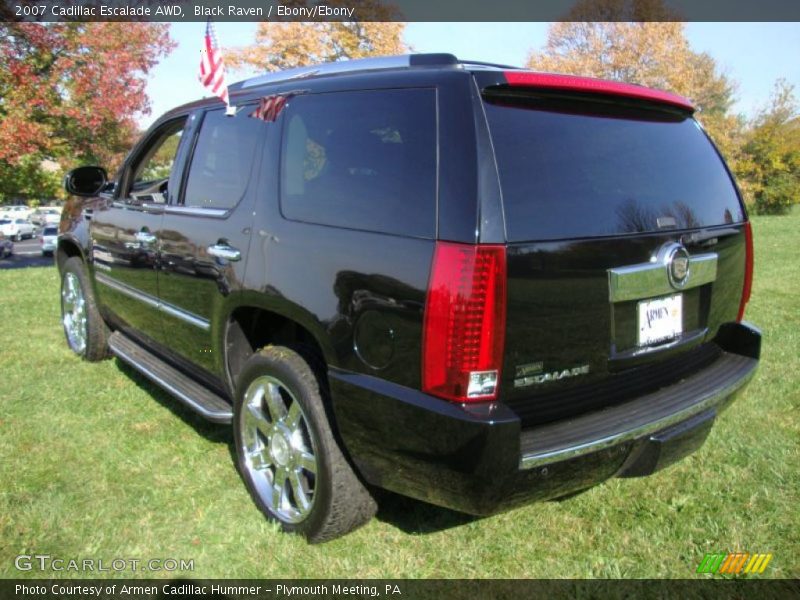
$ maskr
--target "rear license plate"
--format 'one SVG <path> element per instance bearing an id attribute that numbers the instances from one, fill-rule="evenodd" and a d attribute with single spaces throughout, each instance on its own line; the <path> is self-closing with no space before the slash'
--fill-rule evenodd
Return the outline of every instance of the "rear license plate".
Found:
<path id="1" fill-rule="evenodd" d="M 638 346 L 645 346 L 672 339 L 682 334 L 682 294 L 638 302 Z"/>

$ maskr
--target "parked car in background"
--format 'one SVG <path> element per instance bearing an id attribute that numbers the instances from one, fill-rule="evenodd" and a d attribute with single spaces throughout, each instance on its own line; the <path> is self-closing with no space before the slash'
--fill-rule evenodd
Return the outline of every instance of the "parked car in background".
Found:
<path id="1" fill-rule="evenodd" d="M 61 207 L 42 207 L 35 210 L 30 217 L 30 221 L 35 225 L 41 227 L 48 225 L 58 225 L 61 215 Z"/>
<path id="2" fill-rule="evenodd" d="M 0 233 L 0 259 L 2 259 L 12 255 L 14 248 L 12 241 L 5 236 L 4 234 Z"/>
<path id="3" fill-rule="evenodd" d="M 28 220 L 21 218 L 16 218 L 14 219 L 4 219 L 0 220 L 0 231 L 7 236 L 8 236 L 17 241 L 20 241 L 25 238 L 34 238 L 35 228 Z"/>
<path id="4" fill-rule="evenodd" d="M 19 218 L 27 220 L 33 211 L 30 207 L 23 205 L 10 205 L 0 207 L 0 219 L 8 219 L 13 220 Z"/>
<path id="5" fill-rule="evenodd" d="M 42 230 L 40 241 L 42 254 L 45 256 L 53 254 L 57 246 L 58 228 L 55 226 L 47 226 Z"/>

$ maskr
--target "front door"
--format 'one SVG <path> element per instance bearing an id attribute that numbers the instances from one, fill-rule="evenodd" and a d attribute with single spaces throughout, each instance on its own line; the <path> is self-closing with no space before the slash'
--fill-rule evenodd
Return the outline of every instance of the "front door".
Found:
<path id="1" fill-rule="evenodd" d="M 135 148 L 122 171 L 115 199 L 92 214 L 90 224 L 93 263 L 100 305 L 106 317 L 126 333 L 160 339 L 162 323 L 159 314 L 157 273 L 159 262 L 157 233 L 161 225 L 164 207 L 171 189 L 177 189 L 181 178 L 178 157 L 184 130 L 185 118 L 178 118 L 157 128 Z"/>

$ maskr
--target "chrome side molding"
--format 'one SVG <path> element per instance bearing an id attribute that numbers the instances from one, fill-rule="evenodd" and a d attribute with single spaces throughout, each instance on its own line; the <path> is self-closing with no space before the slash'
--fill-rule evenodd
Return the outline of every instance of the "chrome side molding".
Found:
<path id="1" fill-rule="evenodd" d="M 117 281 L 101 273 L 95 273 L 95 278 L 98 283 L 110 288 L 150 306 L 166 314 L 168 314 L 192 325 L 206 331 L 210 329 L 210 323 L 208 320 L 183 310 L 171 304 L 163 302 L 158 299 Z"/>

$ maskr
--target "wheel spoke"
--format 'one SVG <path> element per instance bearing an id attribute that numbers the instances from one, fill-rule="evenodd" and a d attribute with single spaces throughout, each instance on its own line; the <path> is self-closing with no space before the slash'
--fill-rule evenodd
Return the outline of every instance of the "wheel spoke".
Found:
<path id="1" fill-rule="evenodd" d="M 289 477 L 289 481 L 297 507 L 301 513 L 305 513 L 308 509 L 310 505 L 310 501 L 305 489 L 298 470 L 292 470 L 292 471 Z"/>
<path id="2" fill-rule="evenodd" d="M 298 465 L 307 471 L 311 473 L 316 475 L 317 467 L 315 457 L 311 453 L 304 451 L 298 452 Z"/>
<path id="3" fill-rule="evenodd" d="M 284 493 L 285 484 L 287 477 L 286 469 L 278 468 L 275 472 L 273 480 L 272 495 L 273 508 L 280 510 L 282 506 L 282 501 Z"/>
<path id="4" fill-rule="evenodd" d="M 272 383 L 269 383 L 265 391 L 266 392 L 264 398 L 269 412 L 270 420 L 275 423 L 285 417 L 287 413 L 286 407 L 278 386 Z"/>
<path id="5" fill-rule="evenodd" d="M 248 423 L 256 427 L 268 440 L 272 433 L 272 427 L 259 407 L 251 405 L 247 405 L 245 417 Z"/>
<path id="6" fill-rule="evenodd" d="M 250 463 L 253 469 L 261 471 L 269 468 L 272 464 L 269 458 L 269 454 L 264 448 L 260 448 L 249 453 Z"/>
<path id="7" fill-rule="evenodd" d="M 285 419 L 285 425 L 293 432 L 297 429 L 301 421 L 302 417 L 302 413 L 300 409 L 298 401 L 294 401 L 289 409 L 288 413 Z"/>

